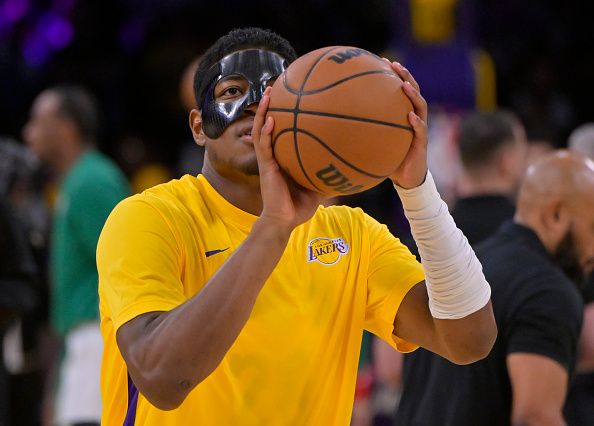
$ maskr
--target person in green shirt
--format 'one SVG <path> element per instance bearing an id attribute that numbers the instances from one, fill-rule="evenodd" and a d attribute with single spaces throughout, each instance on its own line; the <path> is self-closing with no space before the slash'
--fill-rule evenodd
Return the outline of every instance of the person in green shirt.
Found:
<path id="1" fill-rule="evenodd" d="M 98 127 L 97 103 L 86 90 L 75 86 L 62 86 L 46 89 L 34 100 L 29 120 L 24 130 L 24 137 L 28 145 L 59 177 L 58 195 L 54 211 L 49 265 L 51 288 L 50 315 L 53 328 L 64 340 L 64 351 L 61 358 L 57 391 L 53 408 L 53 424 L 67 426 L 100 424 L 101 402 L 99 386 L 99 375 L 102 350 L 102 339 L 99 331 L 98 298 L 98 280 L 95 257 L 97 241 L 107 217 L 116 204 L 129 194 L 128 184 L 123 174 L 111 160 L 96 150 L 94 146 Z"/>

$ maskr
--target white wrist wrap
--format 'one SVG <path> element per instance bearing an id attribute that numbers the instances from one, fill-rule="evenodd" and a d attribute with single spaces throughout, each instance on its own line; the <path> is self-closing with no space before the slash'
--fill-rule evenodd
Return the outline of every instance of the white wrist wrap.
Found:
<path id="1" fill-rule="evenodd" d="M 426 283 L 429 299 L 429 307 L 433 317 L 440 319 L 459 319 L 477 311 L 486 305 L 490 298 L 491 290 L 482 271 L 482 266 L 463 233 L 457 228 L 445 202 L 440 197 L 431 174 L 427 172 L 425 182 L 416 188 L 406 189 L 395 186 L 403 205 L 405 214 L 410 224 L 412 233 L 418 247 L 426 277 Z"/>

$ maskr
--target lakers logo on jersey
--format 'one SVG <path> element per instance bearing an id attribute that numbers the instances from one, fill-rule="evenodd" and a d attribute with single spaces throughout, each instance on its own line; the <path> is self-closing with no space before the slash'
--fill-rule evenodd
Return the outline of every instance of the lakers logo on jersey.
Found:
<path id="1" fill-rule="evenodd" d="M 308 262 L 312 262 L 317 261 L 325 265 L 331 265 L 337 263 L 341 257 L 349 252 L 349 245 L 341 238 L 329 239 L 331 238 L 315 238 L 309 242 L 307 249 L 307 258 Z"/>

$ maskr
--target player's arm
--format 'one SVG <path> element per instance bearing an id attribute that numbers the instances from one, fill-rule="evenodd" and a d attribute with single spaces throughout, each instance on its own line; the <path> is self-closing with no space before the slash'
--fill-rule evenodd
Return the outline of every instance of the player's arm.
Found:
<path id="1" fill-rule="evenodd" d="M 420 254 L 426 280 L 414 286 L 403 299 L 394 321 L 394 332 L 399 337 L 417 344 L 458 364 L 472 363 L 486 356 L 495 342 L 497 330 L 490 300 L 490 288 L 482 272 L 482 267 L 465 237 L 455 224 L 446 206 L 436 189 L 430 173 L 428 173 L 425 182 L 412 190 L 398 189 L 401 200 Z"/>
<path id="2" fill-rule="evenodd" d="M 496 336 L 496 327 L 490 301 L 476 311 L 458 319 L 439 319 L 434 317 L 429 308 L 430 303 L 425 282 L 421 282 L 413 287 L 406 295 L 398 311 L 394 324 L 394 333 L 401 338 L 414 343 L 431 351 L 457 364 L 467 364 L 478 361 L 488 355 L 494 343 Z"/>
<path id="3" fill-rule="evenodd" d="M 482 268 L 467 240 L 455 224 L 436 188 L 431 175 L 427 170 L 427 103 L 420 93 L 419 86 L 411 74 L 399 64 L 393 63 L 393 68 L 404 81 L 403 89 L 415 109 L 409 113 L 409 121 L 414 131 L 413 142 L 404 160 L 390 177 L 396 186 L 421 256 L 426 281 L 415 286 L 403 300 L 394 323 L 396 334 L 400 337 L 420 345 L 447 358 L 453 362 L 462 364 L 476 361 L 488 354 L 496 338 L 496 326 L 490 301 L 490 288 L 482 273 Z"/>
<path id="4" fill-rule="evenodd" d="M 153 404 L 162 409 L 173 409 L 180 405 L 190 391 L 210 374 L 219 364 L 247 322 L 259 293 L 280 259 L 293 229 L 310 218 L 320 204 L 321 196 L 311 191 L 289 186 L 282 175 L 272 153 L 270 136 L 273 126 L 271 117 L 265 122 L 265 116 L 269 100 L 268 88 L 257 110 L 253 128 L 254 143 L 258 160 L 263 207 L 263 211 L 245 241 L 212 277 L 202 290 L 192 298 L 171 311 L 146 313 L 121 326 L 117 332 L 117 342 L 132 378 L 140 391 Z"/>
<path id="5" fill-rule="evenodd" d="M 510 353 L 506 359 L 512 390 L 512 405 L 511 426 L 562 426 L 566 424 L 562 416 L 562 409 L 565 399 L 567 390 L 568 376 L 566 369 L 553 359 L 542 355 L 530 353 Z"/>
<path id="6" fill-rule="evenodd" d="M 282 255 L 290 234 L 290 229 L 282 228 L 263 219 L 259 219 L 244 242 L 216 273 L 199 293 L 185 303 L 168 312 L 152 312 L 137 317 L 121 326 L 117 332 L 117 342 L 132 379 L 140 391 L 152 404 L 162 409 L 172 409 L 178 407 L 191 390 L 215 369 L 237 337 L 248 319 L 260 291 Z"/>

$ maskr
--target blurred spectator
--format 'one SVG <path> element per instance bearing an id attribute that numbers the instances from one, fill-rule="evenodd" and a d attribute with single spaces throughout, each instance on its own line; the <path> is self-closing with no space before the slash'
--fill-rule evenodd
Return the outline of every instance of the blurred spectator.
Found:
<path id="1" fill-rule="evenodd" d="M 504 221 L 512 218 L 515 210 L 514 200 L 520 180 L 524 172 L 527 146 L 525 131 L 518 119 L 509 112 L 499 111 L 497 112 L 474 112 L 464 117 L 459 127 L 458 144 L 462 167 L 458 188 L 459 197 L 452 210 L 452 215 L 456 223 L 466 236 L 472 246 L 494 233 Z"/>
<path id="2" fill-rule="evenodd" d="M 564 411 L 569 426 L 585 426 L 594 425 L 594 303 L 594 271 L 589 277 L 582 291 L 584 302 L 584 319 L 578 347 L 578 356 L 576 368 L 576 375 L 570 387 Z M 594 123 L 586 123 L 575 129 L 571 134 L 568 141 L 569 149 L 594 160 Z"/>
<path id="3" fill-rule="evenodd" d="M 40 175 L 39 162 L 35 155 L 15 140 L 0 138 L 0 198 L 3 199 L 12 214 L 13 230 L 18 236 L 21 229 L 24 241 L 20 250 L 20 243 L 7 261 L 14 262 L 23 256 L 32 256 L 36 270 L 33 291 L 37 300 L 35 309 L 19 312 L 18 320 L 12 321 L 10 327 L 4 332 L 3 346 L 4 364 L 9 374 L 10 417 L 18 420 L 18 424 L 24 426 L 38 425 L 41 411 L 42 385 L 48 370 L 47 365 L 46 328 L 48 320 L 48 289 L 46 277 L 48 212 L 38 186 Z M 18 263 L 13 264 L 18 268 Z"/>
<path id="4" fill-rule="evenodd" d="M 26 234 L 26 238 L 35 251 L 44 251 L 46 243 L 46 238 L 49 216 L 41 191 L 39 183 L 42 177 L 39 160 L 33 152 L 15 140 L 0 137 L 0 196 L 3 196 Z"/>
<path id="5" fill-rule="evenodd" d="M 35 291 L 36 267 L 29 247 L 22 229 L 14 218 L 5 199 L 5 194 L 0 193 L 0 339 L 3 339 L 5 333 L 12 322 L 16 319 L 18 315 L 31 310 L 37 302 L 37 295 Z M 5 425 L 11 424 L 9 402 L 8 376 L 3 361 L 0 365 L 0 424 Z"/>
<path id="6" fill-rule="evenodd" d="M 31 149 L 56 172 L 60 180 L 58 199 L 54 214 L 50 257 L 51 293 L 51 321 L 54 328 L 65 339 L 52 420 L 45 418 L 46 423 L 59 425 L 100 424 L 101 404 L 99 385 L 99 374 L 102 350 L 102 343 L 98 321 L 97 273 L 95 263 L 96 244 L 105 220 L 114 206 L 128 194 L 128 186 L 123 175 L 113 162 L 97 151 L 94 146 L 98 127 L 98 113 L 94 98 L 83 89 L 73 86 L 53 87 L 39 94 L 32 105 L 30 118 L 24 130 L 25 140 Z"/>
<path id="7" fill-rule="evenodd" d="M 3 336 L 11 322 L 21 313 L 32 309 L 36 302 L 36 295 L 33 289 L 36 271 L 34 262 L 22 230 L 12 216 L 8 206 L 0 196 L 0 337 Z M 4 363 L 0 363 L 0 424 L 9 424 L 9 413 L 8 382 Z"/>
<path id="8" fill-rule="evenodd" d="M 492 288 L 492 300 L 498 328 L 498 339 L 488 357 L 471 365 L 456 365 L 423 349 L 405 357 L 403 394 L 395 420 L 395 425 L 442 426 L 563 425 L 562 408 L 570 378 L 575 366 L 577 342 L 582 320 L 582 301 L 574 281 L 594 269 L 594 218 L 591 213 L 594 209 L 594 162 L 566 151 L 560 151 L 546 156 L 529 169 L 520 189 L 516 214 L 513 222 L 507 222 L 494 235 L 476 247 L 486 277 Z"/>

